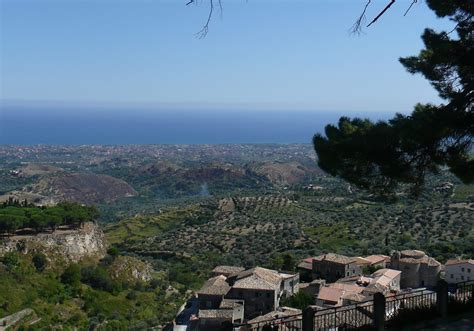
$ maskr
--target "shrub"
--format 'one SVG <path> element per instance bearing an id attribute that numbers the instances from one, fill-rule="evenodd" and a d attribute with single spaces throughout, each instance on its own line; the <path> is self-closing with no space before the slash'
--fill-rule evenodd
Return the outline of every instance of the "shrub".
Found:
<path id="1" fill-rule="evenodd" d="M 1 261 L 6 266 L 9 271 L 19 265 L 19 258 L 18 253 L 14 252 L 7 252 L 3 257 Z"/>
<path id="2" fill-rule="evenodd" d="M 45 255 L 41 253 L 38 253 L 34 255 L 32 259 L 33 264 L 35 267 L 37 271 L 41 272 L 46 268 L 47 264 L 47 259 Z"/>
<path id="3" fill-rule="evenodd" d="M 74 263 L 68 266 L 61 276 L 61 282 L 67 285 L 70 285 L 74 287 L 78 287 L 80 285 L 81 277 L 81 270 L 79 265 Z"/>

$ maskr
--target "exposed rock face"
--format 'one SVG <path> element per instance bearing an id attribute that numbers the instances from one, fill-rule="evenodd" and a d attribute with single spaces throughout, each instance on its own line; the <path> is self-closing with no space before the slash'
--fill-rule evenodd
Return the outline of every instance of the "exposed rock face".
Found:
<path id="1" fill-rule="evenodd" d="M 111 277 L 115 279 L 128 281 L 131 279 L 148 282 L 152 279 L 152 274 L 153 270 L 150 264 L 144 262 L 132 257 L 128 256 L 118 256 L 112 263 L 109 268 L 111 272 Z"/>
<path id="2" fill-rule="evenodd" d="M 41 252 L 51 259 L 76 262 L 85 257 L 94 257 L 101 258 L 105 256 L 106 252 L 106 244 L 105 235 L 98 225 L 90 222 L 84 224 L 82 228 L 75 230 L 58 230 L 53 233 L 41 233 L 37 235 L 33 235 L 15 236 L 0 242 L 0 255 L 12 251 L 18 251 L 25 254 Z"/>

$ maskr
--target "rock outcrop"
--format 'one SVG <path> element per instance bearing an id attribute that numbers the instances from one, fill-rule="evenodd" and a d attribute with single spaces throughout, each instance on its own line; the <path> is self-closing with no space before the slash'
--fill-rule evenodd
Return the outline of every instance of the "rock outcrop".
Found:
<path id="1" fill-rule="evenodd" d="M 60 260 L 64 260 L 68 262 L 76 262 L 85 257 L 92 257 L 101 258 L 105 256 L 106 252 L 106 242 L 104 233 L 98 225 L 89 221 L 83 225 L 80 229 L 74 230 L 65 230 L 59 229 L 52 233 L 42 233 L 35 235 L 23 235 L 6 238 L 0 242 L 0 256 L 11 251 L 17 251 L 25 254 L 44 253 L 49 259 Z"/>
<path id="2" fill-rule="evenodd" d="M 128 256 L 118 256 L 114 260 L 109 267 L 109 270 L 113 279 L 125 281 L 135 280 L 147 282 L 152 279 L 152 274 L 153 270 L 151 265 L 136 258 Z"/>

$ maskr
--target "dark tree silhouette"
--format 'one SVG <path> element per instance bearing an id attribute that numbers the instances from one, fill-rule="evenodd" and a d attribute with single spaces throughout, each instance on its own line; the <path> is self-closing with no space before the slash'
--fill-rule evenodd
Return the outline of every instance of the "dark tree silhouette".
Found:
<path id="1" fill-rule="evenodd" d="M 332 175 L 341 177 L 354 185 L 382 194 L 393 193 L 399 183 L 409 183 L 415 196 L 421 192 L 426 173 L 437 173 L 441 167 L 446 167 L 465 183 L 474 182 L 474 161 L 470 155 L 473 143 L 474 129 L 473 96 L 474 78 L 473 64 L 474 58 L 473 12 L 474 2 L 462 0 L 443 1 L 427 0 L 428 6 L 440 17 L 447 17 L 456 23 L 455 29 L 448 32 L 436 32 L 431 29 L 426 29 L 422 36 L 425 46 L 419 55 L 399 59 L 403 66 L 411 73 L 419 73 L 429 80 L 440 96 L 446 103 L 440 105 L 418 104 L 410 116 L 398 114 L 386 123 L 382 121 L 375 123 L 368 120 L 341 118 L 337 126 L 331 125 L 326 126 L 325 135 L 317 134 L 313 137 L 314 148 L 318 155 L 318 163 L 321 168 Z"/>

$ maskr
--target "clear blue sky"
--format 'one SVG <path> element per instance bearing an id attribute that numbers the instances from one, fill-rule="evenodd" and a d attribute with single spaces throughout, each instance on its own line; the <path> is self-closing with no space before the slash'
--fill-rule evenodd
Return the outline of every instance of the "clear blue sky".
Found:
<path id="1" fill-rule="evenodd" d="M 247 0 L 223 0 L 224 10 L 221 19 L 217 10 L 205 40 L 194 37 L 206 18 L 208 8 L 206 0 L 199 6 L 185 6 L 186 0 L 1 0 L 1 100 L 24 102 L 47 101 L 86 104 L 118 104 L 150 103 L 168 107 L 232 109 L 286 109 L 344 111 L 352 112 L 367 111 L 408 112 L 416 102 L 439 102 L 436 93 L 422 77 L 409 75 L 398 62 L 398 57 L 417 54 L 422 46 L 420 35 L 425 27 L 451 29 L 452 23 L 437 19 L 421 0 L 417 3 L 407 17 L 402 16 L 411 1 L 397 1 L 391 10 L 361 36 L 351 36 L 348 31 L 367 0 Z M 373 0 L 368 13 L 368 20 L 384 7 L 388 0 Z"/>

